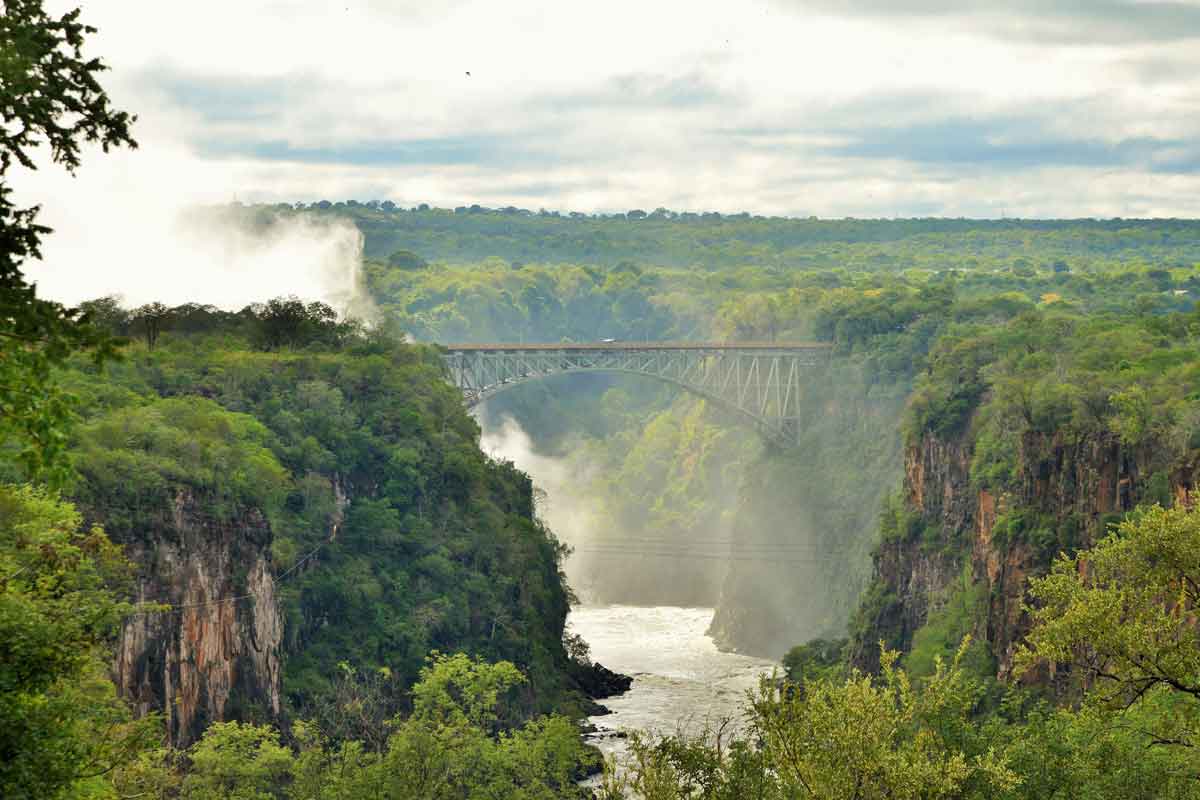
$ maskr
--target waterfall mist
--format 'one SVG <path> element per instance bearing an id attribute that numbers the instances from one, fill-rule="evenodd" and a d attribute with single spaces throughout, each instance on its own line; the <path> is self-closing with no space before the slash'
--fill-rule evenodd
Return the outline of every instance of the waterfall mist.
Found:
<path id="1" fill-rule="evenodd" d="M 536 451 L 531 437 L 512 416 L 503 416 L 498 425 L 489 425 L 484 418 L 481 448 L 494 459 L 510 461 L 533 478 L 535 489 L 535 503 L 537 514 L 559 539 L 574 550 L 566 559 L 564 569 L 570 586 L 583 603 L 595 602 L 597 594 L 591 560 L 584 550 L 595 541 L 600 522 L 600 503 L 587 491 L 595 470 L 569 459 L 550 456 Z"/>
<path id="2" fill-rule="evenodd" d="M 279 296 L 295 295 L 307 301 L 321 300 L 344 314 L 370 319 L 374 309 L 362 285 L 363 235 L 351 221 L 300 213 L 287 206 L 250 208 L 233 203 L 240 178 L 233 169 L 202 163 L 193 153 L 168 141 L 160 126 L 138 127 L 143 146 L 136 150 L 92 155 L 76 176 L 47 164 L 35 171 L 22 170 L 14 177 L 15 197 L 21 205 L 39 204 L 38 222 L 54 230 L 43 242 L 43 258 L 24 265 L 30 279 L 37 282 L 39 295 L 71 305 L 104 296 L 117 296 L 126 307 L 156 301 L 171 305 L 196 302 L 234 311 Z"/>
<path id="3" fill-rule="evenodd" d="M 573 548 L 564 565 L 568 581 L 583 603 L 707 607 L 715 606 L 728 566 L 729 541 L 736 504 L 736 485 L 731 485 L 712 499 L 722 511 L 692 524 L 681 524 L 674 510 L 652 507 L 662 503 L 642 494 L 609 462 L 602 462 L 600 452 L 581 437 L 569 441 L 562 455 L 549 455 L 538 450 L 533 426 L 524 427 L 512 415 L 482 415 L 482 448 L 495 458 L 509 460 L 533 478 L 539 515 L 561 541 Z M 665 453 L 668 460 L 681 461 L 678 453 Z M 638 457 L 624 452 L 621 458 Z"/>

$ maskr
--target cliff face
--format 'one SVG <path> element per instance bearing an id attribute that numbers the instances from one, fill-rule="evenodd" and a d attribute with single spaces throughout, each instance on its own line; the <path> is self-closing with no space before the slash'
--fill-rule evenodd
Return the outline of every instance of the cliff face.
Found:
<path id="1" fill-rule="evenodd" d="M 975 484 L 969 475 L 974 443 L 968 433 L 948 440 L 927 432 L 905 450 L 903 495 L 906 512 L 916 516 L 915 534 L 883 541 L 875 553 L 875 580 L 860 612 L 863 617 L 852 651 L 855 665 L 868 671 L 878 666 L 878 640 L 906 651 L 914 635 L 951 592 L 951 584 L 966 565 L 974 581 L 986 588 L 986 605 L 972 635 L 986 643 L 1002 680 L 1010 675 L 1013 656 L 1029 625 L 1024 609 L 1028 579 L 1045 573 L 1058 552 L 1091 546 L 1104 531 L 1110 516 L 1127 512 L 1146 499 L 1191 504 L 1195 491 L 1195 465 L 1167 469 L 1164 454 L 1124 448 L 1115 435 L 1105 432 L 1082 436 L 1028 434 L 1020 441 L 1012 480 L 1005 491 L 988 490 Z M 1168 497 L 1154 496 L 1166 488 Z"/>
<path id="2" fill-rule="evenodd" d="M 492 661 L 508 660 L 531 677 L 514 715 L 553 710 L 579 698 L 561 637 L 570 602 L 559 571 L 562 550 L 535 517 L 530 478 L 480 451 L 478 425 L 466 414 L 459 391 L 446 380 L 438 352 L 385 340 L 352 340 L 344 350 L 266 353 L 231 347 L 200 337 L 131 352 L 119 371 L 77 376 L 98 400 L 75 432 L 73 454 L 79 475 L 71 496 L 89 522 L 100 523 L 136 565 L 135 599 L 169 605 L 170 610 L 129 618 L 120 634 L 113 671 L 119 690 L 142 712 L 162 712 L 173 745 L 188 745 L 214 720 L 285 722 L 290 712 L 307 717 L 337 701 L 348 669 L 381 697 L 378 725 L 402 711 L 430 651 L 464 652 Z M 335 735 L 356 735 L 347 722 Z"/>
<path id="3" fill-rule="evenodd" d="M 117 686 L 141 715 L 155 710 L 163 712 L 171 744 L 184 747 L 197 739 L 208 723 L 233 718 L 276 718 L 280 713 L 282 620 L 277 604 L 270 557 L 271 532 L 266 520 L 254 509 L 237 514 L 232 521 L 215 520 L 207 510 L 204 496 L 180 487 L 168 512 L 149 516 L 125 542 L 126 552 L 139 567 L 135 594 L 139 601 L 170 603 L 171 611 L 135 616 L 128 621 L 121 632 L 114 666 Z"/>

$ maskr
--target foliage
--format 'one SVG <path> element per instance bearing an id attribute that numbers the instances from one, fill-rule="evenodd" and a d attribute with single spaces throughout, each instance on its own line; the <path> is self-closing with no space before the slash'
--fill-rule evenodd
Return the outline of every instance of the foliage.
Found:
<path id="1" fill-rule="evenodd" d="M 569 601 L 558 569 L 563 550 L 534 516 L 529 479 L 510 466 L 489 461 L 478 449 L 478 427 L 464 412 L 458 392 L 444 380 L 440 358 L 431 348 L 401 344 L 380 334 L 347 328 L 333 338 L 314 337 L 299 347 L 264 352 L 258 347 L 256 314 L 205 313 L 203 326 L 174 324 L 151 349 L 135 344 L 102 375 L 88 362 L 76 359 L 61 381 L 80 398 L 81 423 L 71 448 L 81 477 L 71 490 L 84 509 L 125 541 L 144 540 L 170 521 L 170 507 L 182 493 L 190 494 L 217 519 L 236 525 L 261 514 L 270 524 L 270 545 L 278 575 L 286 646 L 284 693 L 298 715 L 332 721 L 331 703 L 348 689 L 347 670 L 359 681 L 388 672 L 363 700 L 370 714 L 340 720 L 337 737 L 361 737 L 407 706 L 406 695 L 431 649 L 456 649 L 517 664 L 533 676 L 511 707 L 510 722 L 559 704 L 569 709 L 574 702 L 561 638 Z M 201 311 L 172 309 L 177 319 L 197 318 Z"/>
<path id="2" fill-rule="evenodd" d="M 130 605 L 119 600 L 116 593 L 131 568 L 100 528 L 85 529 L 76 510 L 45 491 L 26 487 L 0 486 L 0 796 L 41 800 L 78 795 L 154 741 L 157 726 L 153 717 L 135 724 L 108 678 L 108 638 Z"/>
<path id="3" fill-rule="evenodd" d="M 931 611 L 924 625 L 914 633 L 910 650 L 903 658 L 908 674 L 914 677 L 922 677 L 934 674 L 938 661 L 952 658 L 961 642 L 968 637 L 971 641 L 962 654 L 962 667 L 982 681 L 994 673 L 994 665 L 985 646 L 973 637 L 978 633 L 975 628 L 986 601 L 986 588 L 973 582 L 970 564 L 964 566 L 958 580 L 951 585 L 941 606 Z"/>
<path id="4" fill-rule="evenodd" d="M 550 261 L 612 266 L 624 263 L 713 271 L 754 267 L 763 273 L 776 270 L 816 271 L 845 270 L 893 274 L 915 269 L 982 273 L 981 278 L 1018 283 L 1037 300 L 1050 291 L 1072 300 L 1083 286 L 1095 287 L 1097 270 L 1144 269 L 1145 264 L 1163 264 L 1166 275 L 1149 275 L 1127 289 L 1133 294 L 1165 291 L 1178 274 L 1172 267 L 1200 262 L 1193 220 L 1142 220 L 800 219 L 734 214 L 679 212 L 661 208 L 640 217 L 640 213 L 589 214 L 473 206 L 434 208 L 421 204 L 409 209 L 366 203 L 318 201 L 303 207 L 245 207 L 242 212 L 315 213 L 350 220 L 364 232 L 367 256 L 381 259 L 402 247 L 431 261 L 457 265 L 493 259 L 507 266 Z"/>
<path id="5" fill-rule="evenodd" d="M 156 400 L 141 406 L 116 409 L 87 422 L 78 432 L 78 446 L 72 451 L 82 480 L 77 497 L 102 517 L 113 531 L 128 536 L 149 514 L 167 512 L 177 487 L 185 485 L 204 492 L 211 501 L 206 507 L 218 518 L 231 519 L 237 509 L 256 507 L 268 513 L 278 513 L 290 484 L 287 474 L 267 445 L 270 435 L 266 427 L 248 415 L 227 412 L 210 400 L 193 397 Z"/>
<path id="6" fill-rule="evenodd" d="M 422 668 L 419 680 L 413 689 L 413 705 L 412 718 L 419 721 L 450 725 L 466 724 L 488 731 L 495 730 L 500 718 L 497 705 L 499 698 L 525 679 L 512 663 L 504 662 L 490 664 L 481 660 L 472 660 L 463 653 L 442 657 L 435 653 L 430 658 L 431 663 Z"/>
<path id="7" fill-rule="evenodd" d="M 271 299 L 261 307 L 251 308 L 258 322 L 255 339 L 264 350 L 275 350 L 285 347 L 293 347 L 336 336 L 341 332 L 337 323 L 337 313 L 328 305 L 318 302 L 305 303 L 296 297 Z"/>
<path id="8" fill-rule="evenodd" d="M 845 666 L 844 648 L 847 644 L 846 640 L 814 639 L 804 644 L 793 647 L 785 655 L 782 661 L 788 680 L 798 685 L 802 685 L 808 681 L 821 680 L 838 676 Z"/>
<path id="9" fill-rule="evenodd" d="M 731 736 L 723 727 L 702 737 L 633 738 L 631 763 L 622 771 L 611 765 L 604 785 L 605 797 L 619 797 L 628 788 L 647 798 L 817 797 L 1096 798 L 1196 798 L 1200 763 L 1196 760 L 1198 646 L 1194 615 L 1200 511 L 1151 507 L 1126 520 L 1111 536 L 1073 557 L 1061 556 L 1049 576 L 1032 581 L 1034 627 L 1019 663 L 1026 670 L 1055 665 L 1075 678 L 1082 698 L 1074 706 L 1054 707 L 1013 685 L 1002 690 L 997 703 L 984 703 L 988 684 L 977 676 L 991 671 L 969 665 L 970 638 L 963 640 L 950 663 L 937 652 L 976 616 L 969 607 L 981 599 L 965 571 L 955 592 L 916 637 L 907 672 L 896 667 L 897 653 L 884 651 L 880 677 L 804 674 L 801 682 L 766 680 L 748 709 L 749 731 Z M 820 652 L 797 649 L 789 663 L 822 661 Z M 910 677 L 927 660 L 933 665 L 925 679 Z"/>
<path id="10" fill-rule="evenodd" d="M 765 680 L 749 706 L 748 741 L 710 745 L 675 737 L 655 742 L 635 739 L 631 789 L 647 800 L 687 797 L 718 798 L 750 797 L 769 798 L 954 798 L 968 796 L 994 796 L 1021 783 L 997 748 L 965 749 L 960 730 L 967 726 L 980 690 L 957 664 L 939 662 L 935 673 L 917 690 L 903 671 L 895 666 L 898 653 L 886 651 L 881 658 L 882 672 L 879 679 L 855 673 L 843 679 L 830 678 L 807 681 L 802 687 Z"/>
<path id="11" fill-rule="evenodd" d="M 1192 699 L 1181 700 L 1166 690 L 1153 690 L 1126 709 L 1112 710 L 1088 701 L 1080 709 L 1055 708 L 1019 689 L 1009 689 L 995 707 L 984 706 L 985 688 L 961 663 L 970 645 L 965 639 L 951 662 L 938 659 L 933 674 L 917 682 L 895 666 L 897 653 L 884 651 L 879 678 L 860 675 L 811 677 L 802 684 L 765 680 L 747 708 L 747 729 L 738 731 L 722 725 L 699 736 L 630 737 L 631 757 L 628 764 L 608 763 L 600 797 L 614 800 L 632 789 L 645 798 L 840 798 L 948 797 L 975 800 L 1016 800 L 1137 798 L 1181 800 L 1200 796 L 1194 749 L 1159 737 L 1165 722 L 1174 719 Z"/>
<path id="12" fill-rule="evenodd" d="M 50 370 L 76 349 L 91 348 L 97 360 L 112 355 L 114 344 L 77 311 L 40 298 L 24 273 L 25 261 L 40 258 L 40 241 L 51 230 L 36 222 L 37 207 L 21 208 L 11 202 L 7 174 L 13 165 L 36 170 L 35 149 L 47 145 L 51 160 L 73 172 L 80 164 L 80 148 L 86 143 L 99 143 L 105 151 L 114 146 L 136 146 L 128 130 L 134 118 L 113 109 L 96 76 L 106 69 L 100 60 L 83 56 L 84 39 L 96 30 L 80 22 L 78 8 L 59 17 L 46 14 L 41 0 L 7 0 L 0 21 L 0 101 L 5 121 L 0 130 L 0 444 L 8 442 L 19 448 L 24 467 L 31 476 L 61 483 L 66 477 L 64 429 L 71 417 L 71 402 L 53 384 Z"/>
<path id="13" fill-rule="evenodd" d="M 182 783 L 181 797 L 185 800 L 272 800 L 284 797 L 282 786 L 293 765 L 293 754 L 280 744 L 278 733 L 266 727 L 232 722 L 215 722 L 206 729 L 203 738 L 188 752 L 191 768 Z"/>
<path id="14" fill-rule="evenodd" d="M 497 732 L 493 724 L 503 715 L 496 703 L 500 694 L 525 679 L 510 662 L 490 664 L 458 655 L 431 657 L 414 689 L 414 711 L 410 716 L 393 719 L 382 748 L 368 748 L 359 740 L 331 741 L 318 725 L 298 721 L 294 729 L 295 751 L 280 744 L 279 732 L 269 727 L 232 722 L 211 724 L 200 741 L 187 751 L 187 763 L 166 753 L 152 753 L 134 770 L 126 770 L 115 783 L 119 788 L 138 788 L 160 798 L 179 796 L 180 800 L 449 800 L 461 798 L 516 798 L 520 800 L 552 800 L 585 796 L 575 783 L 596 759 L 581 743 L 575 725 L 561 716 L 540 717 L 512 730 Z"/>
<path id="15" fill-rule="evenodd" d="M 1029 609 L 1035 623 L 1017 663 L 1027 670 L 1045 663 L 1071 666 L 1081 678 L 1094 685 L 1089 696 L 1098 703 L 1125 708 L 1160 690 L 1178 695 L 1186 702 L 1172 706 L 1170 715 L 1158 720 L 1150 728 L 1156 741 L 1191 746 L 1198 732 L 1200 688 L 1195 678 L 1200 672 L 1200 639 L 1191 610 L 1195 607 L 1200 577 L 1200 512 L 1152 506 L 1122 522 L 1117 530 L 1088 550 L 1058 557 L 1049 575 L 1031 582 L 1030 594 L 1038 605 Z"/>

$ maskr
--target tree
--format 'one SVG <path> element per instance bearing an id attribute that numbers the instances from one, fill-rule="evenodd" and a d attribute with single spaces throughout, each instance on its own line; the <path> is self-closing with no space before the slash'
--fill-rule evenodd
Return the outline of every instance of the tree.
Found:
<path id="1" fill-rule="evenodd" d="M 130 319 L 130 312 L 121 307 L 119 298 L 115 296 L 108 296 L 81 303 L 79 307 L 81 312 L 89 319 L 91 323 L 114 335 L 124 335 L 127 331 Z"/>
<path id="2" fill-rule="evenodd" d="M 413 719 L 448 724 L 465 722 L 485 730 L 495 728 L 498 722 L 497 706 L 501 697 L 511 688 L 525 682 L 524 676 L 509 661 L 490 664 L 480 659 L 473 660 L 464 654 L 445 656 L 434 653 L 428 665 L 421 670 L 419 682 L 413 687 Z"/>
<path id="3" fill-rule="evenodd" d="M 811 680 L 836 676 L 844 669 L 843 654 L 846 644 L 846 640 L 830 640 L 818 638 L 792 648 L 785 655 L 782 662 L 789 680 L 799 685 Z"/>
<path id="4" fill-rule="evenodd" d="M 260 346 L 267 350 L 275 350 L 285 347 L 295 347 L 330 338 L 336 334 L 337 322 L 337 313 L 326 304 L 314 301 L 307 304 L 293 296 L 285 298 L 275 298 L 260 306 L 252 307 L 257 323 L 257 338 Z"/>
<path id="5" fill-rule="evenodd" d="M 426 261 L 418 255 L 408 250 L 397 250 L 388 257 L 388 265 L 398 269 L 411 270 L 418 270 L 425 269 L 428 265 Z"/>
<path id="6" fill-rule="evenodd" d="M 413 689 L 414 707 L 411 717 L 393 720 L 385 751 L 376 753 L 359 742 L 344 742 L 335 748 L 312 724 L 297 724 L 295 734 L 301 750 L 292 770 L 289 796 L 295 800 L 353 799 L 375 797 L 391 800 L 457 800 L 461 798 L 513 798 L 531 800 L 584 796 L 575 784 L 595 758 L 582 745 L 575 724 L 563 717 L 539 717 L 513 730 L 495 731 L 500 696 L 525 679 L 508 661 L 491 664 L 462 655 L 432 656 Z M 203 797 L 240 797 L 244 795 L 203 795 Z"/>
<path id="7" fill-rule="evenodd" d="M 20 208 L 11 201 L 7 175 L 14 164 L 33 171 L 37 166 L 33 152 L 43 145 L 48 147 L 51 160 L 73 173 L 80 163 L 80 146 L 87 142 L 98 143 L 105 151 L 114 146 L 137 147 L 128 130 L 135 118 L 113 109 L 96 77 L 107 68 L 100 60 L 83 56 L 84 39 L 96 30 L 80 22 L 78 9 L 56 18 L 46 13 L 41 0 L 6 0 L 0 21 L 0 108 L 4 109 L 0 133 L 0 439 L 18 442 L 27 472 L 61 482 L 66 474 L 63 428 L 70 416 L 70 402 L 53 386 L 50 369 L 77 348 L 92 348 L 98 359 L 113 354 L 113 342 L 79 311 L 39 297 L 23 271 L 27 260 L 40 258 L 40 243 L 50 229 L 36 222 L 38 207 Z"/>
<path id="8" fill-rule="evenodd" d="M 279 743 L 279 734 L 269 727 L 233 722 L 217 722 L 209 726 L 201 740 L 188 751 L 193 767 L 183 782 L 182 800 L 272 800 L 285 797 L 283 785 L 290 776 L 293 765 L 293 753 Z"/>
<path id="9" fill-rule="evenodd" d="M 1062 554 L 1046 577 L 1031 581 L 1033 628 L 1016 663 L 1026 672 L 1040 665 L 1068 665 L 1093 687 L 1089 697 L 1102 705 L 1126 708 L 1165 692 L 1186 702 L 1172 705 L 1151 740 L 1158 744 L 1200 745 L 1200 632 L 1195 623 L 1195 609 L 1200 602 L 1200 511 L 1152 507 L 1126 520 L 1092 548 L 1071 557 Z"/>
<path id="10" fill-rule="evenodd" d="M 130 566 L 100 528 L 84 529 L 75 508 L 31 487 L 0 487 L 0 797 L 44 800 L 63 796 L 127 763 L 154 740 L 158 723 L 152 718 L 135 724 L 107 676 L 108 663 L 107 640 L 130 606 L 118 600 L 113 590 L 128 576 Z"/>
<path id="11" fill-rule="evenodd" d="M 148 349 L 153 350 L 162 331 L 169 323 L 172 317 L 171 309 L 159 302 L 154 302 L 140 307 L 132 312 L 131 318 L 134 324 L 141 332 L 146 342 Z"/>
<path id="12" fill-rule="evenodd" d="M 906 674 L 895 666 L 899 653 L 887 650 L 881 656 L 881 678 L 855 673 L 844 679 L 828 677 L 797 684 L 764 679 L 748 710 L 749 736 L 741 739 L 719 735 L 707 741 L 671 737 L 655 742 L 634 738 L 630 786 L 644 800 L 674 800 L 678 798 L 803 798 L 879 800 L 1000 796 L 1020 783 L 1001 754 L 965 734 L 981 690 L 959 664 L 969 642 L 965 641 L 951 663 L 938 662 L 935 674 L 918 689 L 912 686 Z M 603 798 L 616 800 L 623 788 L 610 780 Z"/>
<path id="13" fill-rule="evenodd" d="M 461 654 L 446 656 L 434 654 L 413 690 L 413 715 L 398 726 L 380 763 L 387 788 L 382 796 L 404 800 L 447 800 L 464 797 L 545 798 L 571 797 L 577 793 L 576 782 L 593 758 L 581 743 L 573 722 L 558 716 L 538 718 L 515 730 L 499 732 L 496 726 L 502 715 L 498 701 L 505 693 L 526 679 L 510 662 L 487 663 Z"/>

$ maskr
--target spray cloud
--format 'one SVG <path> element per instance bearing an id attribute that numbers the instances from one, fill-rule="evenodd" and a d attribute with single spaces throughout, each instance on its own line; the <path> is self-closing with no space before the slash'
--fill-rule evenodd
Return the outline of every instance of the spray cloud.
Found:
<path id="1" fill-rule="evenodd" d="M 43 243 L 43 261 L 26 264 L 28 277 L 38 284 L 40 295 L 69 304 L 106 295 L 118 295 L 126 306 L 158 301 L 173 305 L 192 302 L 234 310 L 284 294 L 327 303 L 343 313 L 369 317 L 371 308 L 361 284 L 362 235 L 352 223 L 299 213 L 276 215 L 266 224 L 249 224 L 252 214 L 227 210 L 238 189 L 256 180 L 236 165 L 202 159 L 152 127 L 138 150 L 87 154 L 77 177 L 49 164 L 36 171 L 19 174 L 14 182 L 17 203 L 41 205 L 38 221 L 54 229 Z"/>
<path id="2" fill-rule="evenodd" d="M 599 523 L 597 500 L 587 489 L 592 476 L 588 467 L 569 459 L 553 457 L 537 452 L 528 433 L 510 416 L 504 416 L 498 428 L 485 425 L 480 446 L 491 458 L 510 461 L 533 478 L 536 487 L 545 493 L 538 502 L 538 514 L 561 541 L 573 548 L 582 548 L 595 540 Z M 569 585 L 585 604 L 593 599 L 595 575 L 585 553 L 575 552 L 567 558 L 564 567 Z"/>

